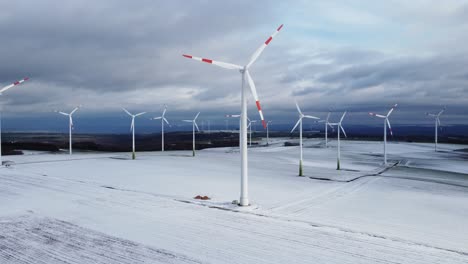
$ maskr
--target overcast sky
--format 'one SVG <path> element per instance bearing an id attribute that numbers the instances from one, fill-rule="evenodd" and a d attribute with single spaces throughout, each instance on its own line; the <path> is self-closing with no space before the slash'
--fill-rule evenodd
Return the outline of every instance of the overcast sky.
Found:
<path id="1" fill-rule="evenodd" d="M 350 111 L 348 122 L 355 124 L 375 124 L 381 122 L 368 117 L 367 111 L 386 113 L 394 103 L 400 104 L 391 120 L 396 124 L 432 124 L 423 113 L 439 111 L 444 104 L 448 109 L 442 122 L 446 124 L 468 124 L 468 1 L 454 0 L 439 1 L 403 0 L 376 1 L 372 0 L 350 1 L 164 1 L 147 0 L 133 1 L 112 0 L 88 1 L 16 0 L 0 2 L 0 30 L 2 41 L 0 47 L 0 84 L 4 85 L 28 75 L 31 80 L 2 94 L 4 125 L 11 130 L 48 129 L 48 123 L 40 120 L 65 121 L 51 111 L 55 109 L 69 111 L 76 105 L 84 105 L 75 119 L 91 120 L 101 127 L 120 122 L 126 126 L 129 121 L 120 107 L 126 107 L 132 111 L 149 111 L 148 117 L 159 114 L 164 104 L 168 104 L 168 119 L 186 119 L 201 111 L 200 118 L 222 123 L 224 114 L 240 112 L 240 76 L 237 72 L 183 58 L 183 53 L 244 65 L 252 54 L 281 23 L 285 26 L 250 70 L 267 118 L 281 123 L 296 122 L 295 99 L 306 113 L 324 117 L 329 108 L 336 112 L 333 118 L 338 118 L 340 111 Z M 250 94 L 249 116 L 258 117 Z"/>

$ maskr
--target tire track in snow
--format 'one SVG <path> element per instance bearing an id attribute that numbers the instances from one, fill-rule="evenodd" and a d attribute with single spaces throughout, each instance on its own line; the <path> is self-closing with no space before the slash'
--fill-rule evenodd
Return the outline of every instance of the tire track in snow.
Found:
<path id="1" fill-rule="evenodd" d="M 312 194 L 283 205 L 269 208 L 268 210 L 273 213 L 279 213 L 294 216 L 300 216 L 310 211 L 316 206 L 320 204 L 326 203 L 332 200 L 340 199 L 348 195 L 350 195 L 362 189 L 366 184 L 371 183 L 380 178 L 374 176 L 378 176 L 392 168 L 398 164 L 397 162 L 389 166 L 385 166 L 376 169 L 373 173 L 364 175 L 345 181 L 326 179 L 327 180 L 338 182 L 343 182 L 344 184 L 316 195 Z M 319 178 L 308 177 L 312 179 L 317 179 Z"/>
<path id="2" fill-rule="evenodd" d="M 307 177 L 314 180 L 322 180 L 326 181 L 344 183 L 349 185 L 343 185 L 332 187 L 325 191 L 318 194 L 316 193 L 306 193 L 305 195 L 297 196 L 295 198 L 288 201 L 281 201 L 277 203 L 277 205 L 270 206 L 267 210 L 272 212 L 275 211 L 280 210 L 286 207 L 293 206 L 300 204 L 307 206 L 309 202 L 317 204 L 316 200 L 321 200 L 325 203 L 327 201 L 326 197 L 329 196 L 335 197 L 342 191 L 347 188 L 356 188 L 370 181 L 364 181 L 364 183 L 354 184 L 351 182 L 359 181 L 363 178 L 365 178 L 373 176 L 377 176 L 385 172 L 389 169 L 397 164 L 395 163 L 390 166 L 385 166 L 377 168 L 372 173 L 359 176 L 352 178 L 349 180 L 337 180 L 328 178 Z M 349 191 L 346 193 L 350 193 Z"/>
<path id="3" fill-rule="evenodd" d="M 347 195 L 353 194 L 361 189 L 367 184 L 373 182 L 379 178 L 360 178 L 349 183 L 345 183 L 332 189 L 329 189 L 317 195 L 311 194 L 288 203 L 282 204 L 284 205 L 268 208 L 267 211 L 276 214 L 284 214 L 294 216 L 300 215 L 311 209 L 313 207 L 326 202 L 337 199 L 342 198 Z"/>

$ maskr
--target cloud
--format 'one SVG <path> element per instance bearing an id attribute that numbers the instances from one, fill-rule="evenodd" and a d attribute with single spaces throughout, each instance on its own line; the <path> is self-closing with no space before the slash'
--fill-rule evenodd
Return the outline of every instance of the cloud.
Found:
<path id="1" fill-rule="evenodd" d="M 267 118 L 281 118 L 285 121 L 294 114 L 294 100 L 300 101 L 307 110 L 325 112 L 333 105 L 357 111 L 361 108 L 383 108 L 397 101 L 407 105 L 407 112 L 420 111 L 419 107 L 435 108 L 444 103 L 458 109 L 466 109 L 468 94 L 467 50 L 465 46 L 468 23 L 464 15 L 468 9 L 466 1 L 449 1 L 442 6 L 426 1 L 409 2 L 405 1 L 378 2 L 372 1 L 331 1 L 324 3 L 305 1 L 290 2 L 252 1 L 221 2 L 217 1 L 122 1 L 69 1 L 47 0 L 36 2 L 20 0 L 1 3 L 0 30 L 2 34 L 0 80 L 5 85 L 28 74 L 31 81 L 1 97 L 7 115 L 32 115 L 36 112 L 46 113 L 56 108 L 67 109 L 81 103 L 87 111 L 111 115 L 123 106 L 149 111 L 159 111 L 162 104 L 169 104 L 171 111 L 183 114 L 199 110 L 212 118 L 239 111 L 241 75 L 236 71 L 230 71 L 183 58 L 181 54 L 186 53 L 244 65 L 252 53 L 281 22 L 286 26 L 251 69 Z M 466 122 L 462 111 L 458 110 L 451 122 Z M 249 108 L 255 114 L 255 107 L 251 102 Z M 412 116 L 402 118 L 410 123 Z"/>

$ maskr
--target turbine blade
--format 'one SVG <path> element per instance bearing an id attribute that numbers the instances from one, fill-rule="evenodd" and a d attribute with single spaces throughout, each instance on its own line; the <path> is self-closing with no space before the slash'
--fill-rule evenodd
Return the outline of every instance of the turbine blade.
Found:
<path id="1" fill-rule="evenodd" d="M 438 125 L 441 126 L 441 123 L 439 118 L 437 118 Z"/>
<path id="2" fill-rule="evenodd" d="M 225 115 L 225 117 L 233 118 L 237 118 L 241 116 L 239 115 Z"/>
<path id="3" fill-rule="evenodd" d="M 67 116 L 69 116 L 69 114 L 67 113 L 61 112 L 61 111 L 57 113 Z"/>
<path id="4" fill-rule="evenodd" d="M 344 129 L 340 124 L 339 126 L 345 137 L 347 137 L 346 133 Z"/>
<path id="5" fill-rule="evenodd" d="M 145 114 L 146 114 L 146 112 L 143 112 L 136 114 L 135 117 Z"/>
<path id="6" fill-rule="evenodd" d="M 133 115 L 128 111 L 124 108 L 122 108 L 128 115 L 133 117 Z"/>
<path id="7" fill-rule="evenodd" d="M 134 127 L 134 117 L 132 117 L 131 126 L 130 127 L 130 131 L 133 131 Z"/>
<path id="8" fill-rule="evenodd" d="M 437 115 L 430 113 L 426 113 L 427 116 L 436 117 L 437 117 Z"/>
<path id="9" fill-rule="evenodd" d="M 347 111 L 345 111 L 342 116 L 339 123 L 341 123 L 342 122 L 344 118 L 347 113 Z"/>
<path id="10" fill-rule="evenodd" d="M 258 58 L 262 53 L 264 49 L 268 46 L 271 41 L 279 32 L 282 29 L 283 25 L 280 25 L 272 35 L 256 50 L 251 57 L 249 62 L 246 67 L 248 69 Z"/>
<path id="11" fill-rule="evenodd" d="M 228 69 L 236 69 L 240 70 L 244 68 L 241 66 L 229 63 L 222 62 L 204 58 L 197 57 L 190 55 L 183 54 L 183 57 L 196 60 L 207 63 L 219 66 L 220 67 Z"/>
<path id="12" fill-rule="evenodd" d="M 170 125 L 166 118 L 163 118 L 164 121 L 169 125 Z"/>
<path id="13" fill-rule="evenodd" d="M 72 117 L 70 114 L 69 118 L 70 124 L 73 130 L 73 124 L 74 126 Z"/>
<path id="14" fill-rule="evenodd" d="M 194 119 L 194 121 L 197 119 L 200 113 L 201 112 L 198 112 Z"/>
<path id="15" fill-rule="evenodd" d="M 253 81 L 248 70 L 245 71 L 248 80 L 249 86 L 251 89 L 251 91 L 255 101 L 256 101 L 256 105 L 264 128 L 266 128 L 266 123 L 265 123 L 263 114 L 259 100 L 254 82 Z"/>
<path id="16" fill-rule="evenodd" d="M 162 117 L 164 117 L 167 110 L 167 106 L 165 104 L 164 109 L 162 115 Z"/>
<path id="17" fill-rule="evenodd" d="M 293 128 L 290 133 L 292 133 L 296 128 L 299 124 L 302 118 L 303 117 L 299 118 L 299 119 Z"/>
<path id="18" fill-rule="evenodd" d="M 295 104 L 298 111 L 301 116 L 303 116 L 303 114 L 296 100 Z"/>
<path id="19" fill-rule="evenodd" d="M 304 115 L 305 118 L 316 119 L 321 119 L 319 118 L 314 116 L 308 115 Z"/>
<path id="20" fill-rule="evenodd" d="M 75 108 L 75 110 L 74 108 L 70 114 L 71 115 L 72 115 L 81 107 L 79 106 Z"/>
<path id="21" fill-rule="evenodd" d="M 389 120 L 390 119 L 386 119 L 387 125 L 388 123 L 389 130 L 391 135 L 393 136 L 393 134 L 392 130 Z"/>
<path id="22" fill-rule="evenodd" d="M 326 121 L 327 123 L 330 117 L 331 113 L 330 111 L 327 115 Z"/>
<path id="23" fill-rule="evenodd" d="M 158 120 L 162 118 L 163 117 L 153 117 L 155 118 L 151 118 L 151 120 Z"/>
<path id="24" fill-rule="evenodd" d="M 184 122 L 193 122 L 193 120 L 181 120 Z"/>
<path id="25" fill-rule="evenodd" d="M 445 110 L 445 106 L 437 115 L 439 117 Z"/>
<path id="26" fill-rule="evenodd" d="M 0 94 L 9 89 L 24 82 L 28 80 L 29 78 L 28 79 L 27 77 L 23 79 L 15 82 L 2 88 L 1 90 L 0 88 Z"/>
<path id="27" fill-rule="evenodd" d="M 379 114 L 378 114 L 370 112 L 369 111 L 369 115 L 381 118 L 385 118 L 387 117 Z"/>
<path id="28" fill-rule="evenodd" d="M 194 121 L 193 123 L 197 130 L 198 131 L 200 131 L 198 126 L 196 122 Z"/>
<path id="29" fill-rule="evenodd" d="M 397 104 L 395 104 L 389 111 L 386 117 L 389 117 L 394 110 L 397 106 Z"/>

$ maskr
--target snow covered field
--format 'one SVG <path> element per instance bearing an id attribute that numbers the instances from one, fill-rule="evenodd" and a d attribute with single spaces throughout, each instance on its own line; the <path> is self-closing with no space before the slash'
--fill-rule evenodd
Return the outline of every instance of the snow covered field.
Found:
<path id="1" fill-rule="evenodd" d="M 440 145 L 441 151 L 435 154 L 432 144 L 392 143 L 388 145 L 390 168 L 382 167 L 381 142 L 342 141 L 342 171 L 336 171 L 336 141 L 326 150 L 320 140 L 306 140 L 304 152 L 304 177 L 297 177 L 299 147 L 284 147 L 280 138 L 268 147 L 249 148 L 250 196 L 252 206 L 241 209 L 230 202 L 239 198 L 240 174 L 238 148 L 221 148 L 198 151 L 194 159 L 189 151 L 137 153 L 137 160 L 130 160 L 130 154 L 76 153 L 71 158 L 64 154 L 36 154 L 4 157 L 16 164 L 0 170 L 0 263 L 468 263 L 468 153 L 454 150 L 468 147 L 459 145 Z M 207 195 L 213 199 L 208 201 L 193 200 L 195 195 Z"/>

